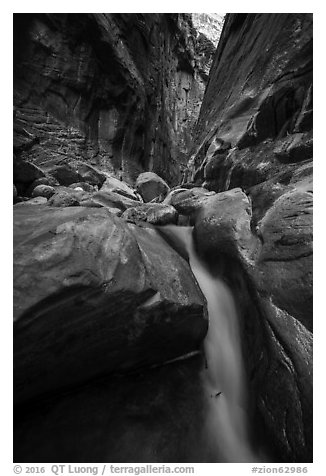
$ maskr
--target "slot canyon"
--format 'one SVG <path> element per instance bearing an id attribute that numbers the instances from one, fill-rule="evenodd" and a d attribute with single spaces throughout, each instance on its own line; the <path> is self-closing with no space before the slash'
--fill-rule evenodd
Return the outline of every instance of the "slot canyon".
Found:
<path id="1" fill-rule="evenodd" d="M 15 13 L 13 35 L 13 112 L 14 338 L 14 461 L 27 463 L 72 462 L 156 463 L 313 462 L 312 426 L 313 400 L 312 383 L 313 289 L 312 248 L 313 142 L 312 67 L 313 15 L 306 13 L 229 13 L 225 14 L 153 13 Z"/>

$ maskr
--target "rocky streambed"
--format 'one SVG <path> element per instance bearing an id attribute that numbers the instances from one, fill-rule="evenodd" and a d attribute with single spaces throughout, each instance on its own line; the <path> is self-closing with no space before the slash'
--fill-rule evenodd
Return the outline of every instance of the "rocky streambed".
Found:
<path id="1" fill-rule="evenodd" d="M 87 156 L 95 134 L 85 131 L 86 115 L 82 121 L 65 109 L 66 116 L 33 93 L 22 100 L 21 57 L 16 90 L 18 100 L 14 170 L 14 461 L 18 462 L 214 462 L 225 461 L 212 448 L 222 448 L 224 439 L 218 424 L 213 435 L 207 431 L 207 397 L 203 383 L 203 373 L 208 364 L 206 339 L 213 310 L 191 264 L 194 256 L 213 281 L 217 280 L 233 300 L 231 315 L 236 315 L 245 386 L 249 444 L 258 461 L 307 462 L 312 460 L 312 179 L 311 17 L 307 14 L 229 14 L 226 18 L 188 157 L 188 168 L 183 169 L 185 142 L 184 129 L 173 156 L 173 166 L 154 148 L 158 158 L 154 165 L 132 157 L 133 146 L 126 151 L 113 136 L 105 143 L 105 127 L 96 139 L 101 154 L 97 164 Z M 113 68 L 106 86 L 117 102 L 112 71 L 124 72 L 124 87 L 130 83 L 141 96 L 148 91 L 148 83 L 140 87 L 145 58 L 126 41 L 124 50 L 112 49 L 110 33 L 119 36 L 127 24 L 136 19 L 111 15 L 80 21 L 71 17 L 45 16 L 23 23 L 26 36 L 42 30 L 47 49 L 43 49 L 37 71 L 26 73 L 25 86 L 38 78 L 45 94 L 55 71 L 61 71 L 62 62 L 48 63 L 68 54 L 63 45 L 73 51 L 73 43 L 67 42 L 67 25 L 73 25 L 72 38 L 84 27 L 92 40 L 87 52 L 87 71 L 98 75 L 91 55 L 110 50 Z M 146 19 L 137 18 L 137 36 L 142 30 L 143 45 L 160 44 L 155 32 L 161 22 L 166 40 L 180 34 L 186 20 L 148 14 Z M 34 110 L 49 111 L 48 125 L 60 120 L 60 155 L 50 140 L 58 134 L 43 128 L 33 115 L 26 117 L 26 104 L 32 101 Z M 64 148 L 65 129 L 73 123 L 87 137 L 76 153 Z M 119 121 L 153 117 L 144 101 L 135 118 L 124 104 Z M 62 97 L 76 90 L 64 72 L 57 81 Z M 187 43 L 178 57 L 197 67 L 196 57 L 188 54 Z M 103 166 L 109 145 L 119 150 L 119 160 L 111 159 Z M 181 232 L 186 225 L 193 244 L 192 256 Z M 83 80 L 78 93 L 91 104 L 94 98 L 85 92 Z M 29 47 L 29 63 L 39 42 L 39 38 Z M 144 152 L 149 151 L 145 132 Z M 107 116 L 107 124 L 118 124 Z M 151 69 L 155 62 L 149 54 Z"/>

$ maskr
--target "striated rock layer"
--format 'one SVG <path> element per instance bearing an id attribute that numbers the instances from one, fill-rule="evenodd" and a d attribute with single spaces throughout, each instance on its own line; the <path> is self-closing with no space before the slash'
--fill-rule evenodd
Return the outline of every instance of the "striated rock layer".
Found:
<path id="1" fill-rule="evenodd" d="M 192 24 L 190 14 L 14 14 L 14 148 L 17 156 L 39 165 L 73 162 L 77 159 L 87 160 L 91 164 L 101 166 L 103 170 L 114 172 L 132 183 L 141 171 L 155 171 L 170 183 L 176 183 L 180 175 L 180 164 L 186 164 L 191 138 L 191 132 L 197 118 L 207 79 L 206 63 L 212 60 L 214 45 L 206 38 L 204 55 L 201 46 L 197 47 L 196 40 L 197 33 Z"/>

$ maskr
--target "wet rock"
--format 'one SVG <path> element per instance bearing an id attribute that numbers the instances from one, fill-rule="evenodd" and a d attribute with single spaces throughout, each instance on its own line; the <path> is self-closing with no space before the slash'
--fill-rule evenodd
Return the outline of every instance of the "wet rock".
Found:
<path id="1" fill-rule="evenodd" d="M 13 187 L 13 198 L 14 200 L 17 196 L 18 195 L 16 186 L 14 184 Z"/>
<path id="2" fill-rule="evenodd" d="M 47 204 L 48 200 L 47 198 L 42 196 L 37 196 L 39 197 L 31 198 L 27 198 L 24 200 L 19 201 L 16 205 L 17 206 L 42 205 L 43 205 Z"/>
<path id="3" fill-rule="evenodd" d="M 197 349 L 207 330 L 207 323 L 204 299 L 186 261 L 179 256 L 149 224 L 142 228 L 114 217 L 104 209 L 96 210 L 80 207 L 68 208 L 38 207 L 14 208 L 14 268 L 15 400 L 19 402 L 60 388 L 74 386 L 96 376 L 161 363 Z"/>
<path id="4" fill-rule="evenodd" d="M 216 194 L 205 198 L 205 205 L 198 213 L 195 220 L 194 233 L 194 237 L 198 252 L 204 257 L 207 262 L 211 262 L 217 254 L 225 254 L 239 259 L 251 267 L 259 246 L 259 240 L 252 234 L 250 225 L 251 215 L 251 206 L 247 196 L 243 193 L 241 189 L 234 189 L 232 190 Z"/>
<path id="5" fill-rule="evenodd" d="M 138 200 L 142 198 L 126 183 L 117 179 L 118 178 L 112 177 L 107 177 L 101 188 L 101 192 L 108 192 L 106 191 L 117 193 L 122 195 L 133 200 Z"/>
<path id="6" fill-rule="evenodd" d="M 165 181 L 160 177 L 156 174 L 152 172 L 144 172 L 138 176 L 135 187 L 140 194 L 145 202 L 149 202 L 161 195 L 165 196 L 169 192 L 169 187 Z"/>
<path id="7" fill-rule="evenodd" d="M 262 220 L 258 229 L 259 234 L 262 240 L 262 247 L 257 259 L 256 276 L 256 281 L 258 289 L 270 295 L 277 306 L 286 311 L 300 321 L 310 330 L 312 329 L 312 300 L 313 296 L 312 277 L 312 193 L 293 190 L 278 198 Z"/>
<path id="8" fill-rule="evenodd" d="M 32 196 L 33 197 L 44 197 L 48 199 L 54 195 L 55 193 L 55 188 L 51 186 L 47 185 L 38 185 L 33 189 Z"/>
<path id="9" fill-rule="evenodd" d="M 122 218 L 126 220 L 135 222 L 140 221 L 144 221 L 156 225 L 176 224 L 178 217 L 178 213 L 174 207 L 170 205 L 158 204 L 142 204 L 135 208 L 129 208 L 123 213 Z"/>

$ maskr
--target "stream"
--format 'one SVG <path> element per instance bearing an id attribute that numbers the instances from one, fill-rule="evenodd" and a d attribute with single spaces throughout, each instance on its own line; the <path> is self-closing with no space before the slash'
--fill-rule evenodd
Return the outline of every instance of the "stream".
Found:
<path id="1" fill-rule="evenodd" d="M 204 348 L 206 364 L 201 376 L 205 398 L 205 411 L 204 436 L 207 443 L 207 449 L 209 462 L 256 462 L 260 459 L 254 453 L 250 446 L 249 439 L 249 426 L 247 410 L 247 394 L 244 364 L 241 349 L 241 343 L 239 318 L 234 298 L 230 289 L 222 279 L 211 274 L 205 265 L 198 257 L 195 250 L 191 227 L 184 227 L 169 225 L 162 229 L 163 234 L 177 246 L 182 246 L 187 252 L 192 271 L 207 301 L 209 324 L 208 332 L 204 341 Z"/>

